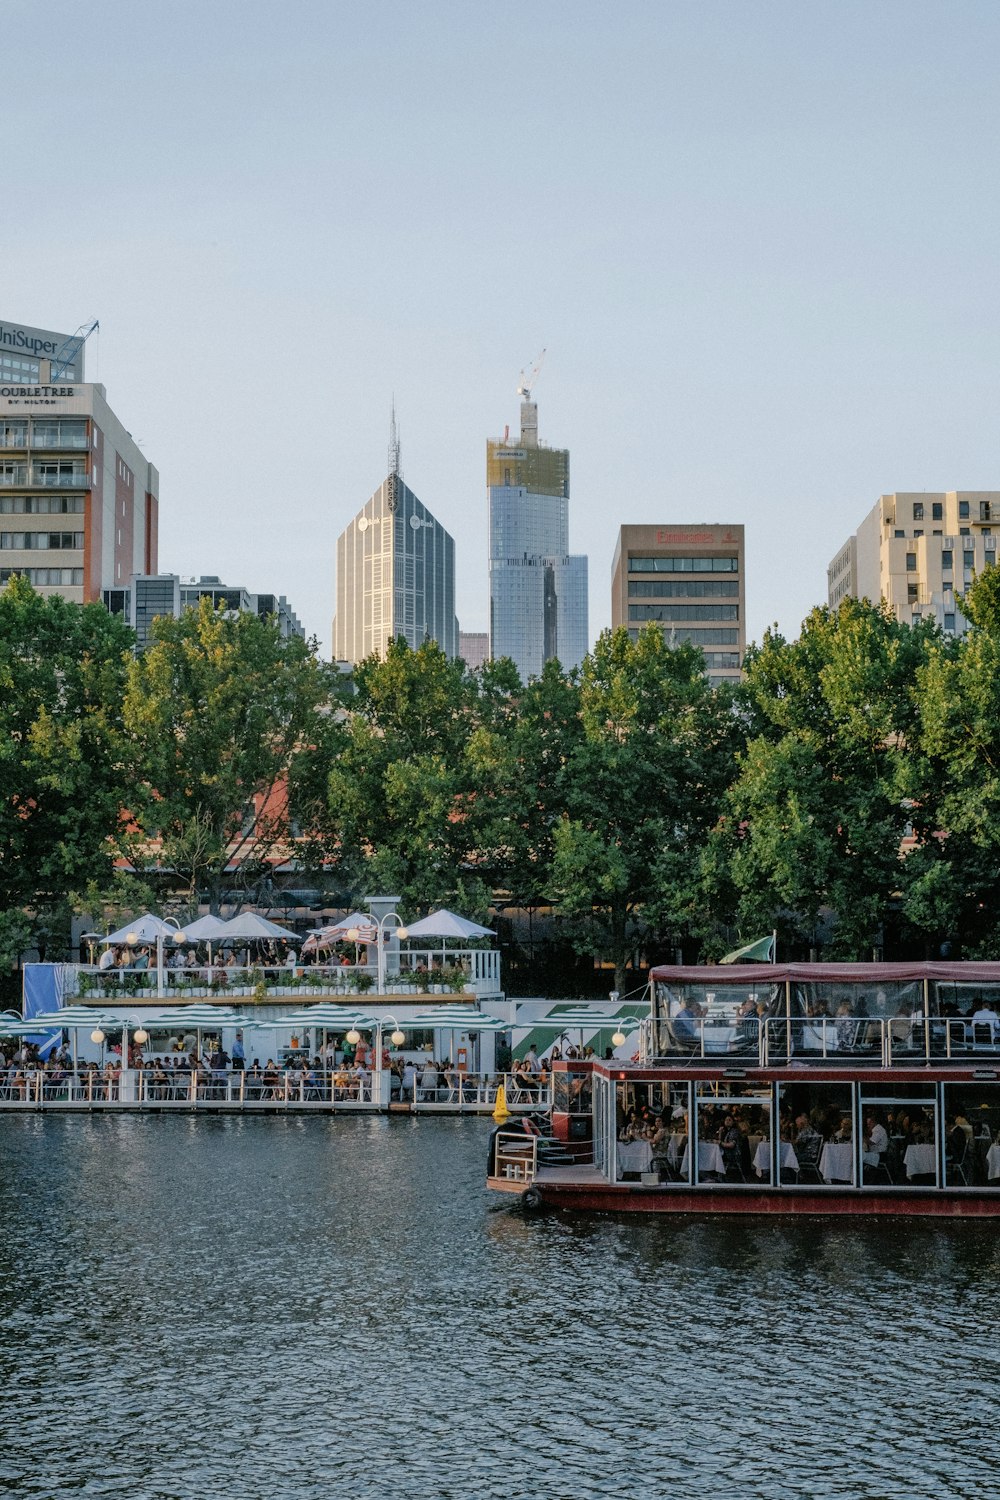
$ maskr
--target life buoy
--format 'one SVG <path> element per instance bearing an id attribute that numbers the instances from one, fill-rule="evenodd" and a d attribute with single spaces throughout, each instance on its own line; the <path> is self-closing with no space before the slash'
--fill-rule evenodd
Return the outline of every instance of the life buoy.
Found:
<path id="1" fill-rule="evenodd" d="M 543 1200 L 540 1190 L 535 1186 L 531 1186 L 522 1193 L 520 1201 L 525 1209 L 532 1211 L 538 1210 L 542 1205 Z"/>

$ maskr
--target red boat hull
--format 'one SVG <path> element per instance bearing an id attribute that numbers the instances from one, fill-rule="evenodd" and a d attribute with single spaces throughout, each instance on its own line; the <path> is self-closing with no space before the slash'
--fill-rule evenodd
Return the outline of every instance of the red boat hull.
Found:
<path id="1" fill-rule="evenodd" d="M 655 1214 L 678 1214 L 740 1216 L 887 1216 L 965 1218 L 991 1217 L 1000 1214 L 1000 1192 L 965 1191 L 945 1192 L 931 1188 L 841 1190 L 833 1189 L 768 1191 L 755 1188 L 752 1192 L 725 1189 L 663 1190 L 616 1185 L 559 1183 L 542 1180 L 533 1185 L 541 1201 L 529 1206 L 575 1210 Z"/>

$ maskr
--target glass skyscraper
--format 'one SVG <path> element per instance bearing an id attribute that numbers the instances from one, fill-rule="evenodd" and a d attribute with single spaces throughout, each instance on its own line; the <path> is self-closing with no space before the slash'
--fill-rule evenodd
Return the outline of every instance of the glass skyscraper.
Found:
<path id="1" fill-rule="evenodd" d="M 521 405 L 521 430 L 518 442 L 505 439 L 487 442 L 487 476 L 490 536 L 490 656 L 512 658 L 523 680 L 540 674 L 545 661 L 555 657 L 566 670 L 580 665 L 588 649 L 588 563 L 586 557 L 568 555 L 569 452 L 538 444 L 537 404 L 525 399 Z"/>
<path id="2" fill-rule="evenodd" d="M 453 539 L 404 482 L 399 471 L 399 447 L 393 415 L 387 477 L 339 537 L 336 555 L 336 611 L 333 624 L 333 659 L 357 663 L 373 653 L 384 655 L 390 640 L 402 636 L 414 650 L 426 639 L 434 640 L 451 660 L 458 655 L 458 624 L 455 614 L 455 551 Z"/>

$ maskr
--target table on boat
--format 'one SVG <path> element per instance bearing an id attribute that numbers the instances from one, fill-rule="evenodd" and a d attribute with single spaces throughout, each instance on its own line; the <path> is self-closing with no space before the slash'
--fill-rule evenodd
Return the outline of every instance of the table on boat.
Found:
<path id="1" fill-rule="evenodd" d="M 853 1145 L 849 1143 L 828 1142 L 823 1146 L 819 1163 L 820 1174 L 826 1182 L 851 1182 L 853 1178 Z"/>
<path id="2" fill-rule="evenodd" d="M 986 1154 L 986 1164 L 987 1176 L 990 1182 L 1000 1178 L 1000 1144 L 993 1144 L 989 1148 Z"/>
<path id="3" fill-rule="evenodd" d="M 754 1170 L 761 1176 L 768 1174 L 770 1170 L 770 1142 L 766 1139 L 762 1139 L 757 1146 L 753 1159 Z M 781 1142 L 779 1146 L 779 1164 L 781 1169 L 798 1170 L 798 1160 L 793 1148 L 789 1142 Z"/>
<path id="4" fill-rule="evenodd" d="M 698 1148 L 698 1173 L 699 1177 L 708 1173 L 725 1174 L 725 1166 L 721 1150 L 717 1144 L 713 1143 L 700 1142 Z M 680 1169 L 682 1177 L 686 1177 L 688 1173 L 690 1156 L 689 1148 L 685 1147 Z"/>
<path id="5" fill-rule="evenodd" d="M 903 1160 L 907 1177 L 911 1179 L 919 1175 L 935 1175 L 936 1169 L 936 1150 L 932 1144 L 912 1144 L 906 1148 Z"/>
<path id="6" fill-rule="evenodd" d="M 645 1140 L 639 1140 L 630 1142 L 619 1142 L 617 1148 L 618 1169 L 620 1173 L 641 1173 L 650 1170 L 652 1158 L 652 1150 L 650 1142 Z"/>

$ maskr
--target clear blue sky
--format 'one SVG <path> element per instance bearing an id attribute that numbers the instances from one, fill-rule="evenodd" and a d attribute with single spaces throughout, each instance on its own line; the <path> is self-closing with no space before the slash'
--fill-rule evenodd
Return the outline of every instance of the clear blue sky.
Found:
<path id="1" fill-rule="evenodd" d="M 518 371 L 549 349 L 537 391 L 542 439 L 572 449 L 571 549 L 590 555 L 591 634 L 610 622 L 610 561 L 620 522 L 741 520 L 747 526 L 749 636 L 776 620 L 791 635 L 824 592 L 827 561 L 883 490 L 998 487 L 998 163 L 1000 4 L 904 0 L 659 0 L 655 3 L 332 3 L 49 3 L 39 12 L 0 0 L 4 36 L 18 39 L 4 66 L 4 206 L 0 253 L 0 317 L 68 331 L 93 315 L 103 324 L 89 369 L 161 472 L 161 567 L 284 592 L 329 651 L 335 537 L 384 476 L 390 398 L 396 394 L 406 480 L 456 538 L 461 627 L 487 627 L 485 438 L 516 424 Z"/>

